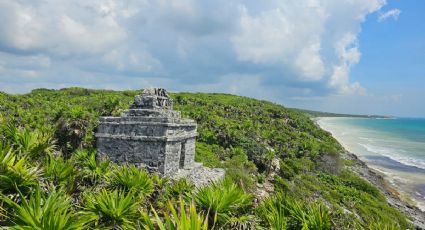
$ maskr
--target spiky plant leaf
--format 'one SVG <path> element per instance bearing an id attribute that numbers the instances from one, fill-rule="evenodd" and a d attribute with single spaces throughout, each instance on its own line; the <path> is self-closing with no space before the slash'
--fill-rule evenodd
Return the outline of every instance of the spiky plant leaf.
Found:
<path id="1" fill-rule="evenodd" d="M 117 166 L 113 167 L 112 171 L 106 175 L 108 183 L 110 188 L 114 189 L 118 189 L 126 191 L 135 190 L 138 195 L 143 196 L 147 196 L 152 192 L 153 188 L 153 183 L 149 175 L 146 171 L 140 169 L 133 165 L 129 166 Z"/>
<path id="2" fill-rule="evenodd" d="M 30 130 L 26 128 L 18 128 L 10 123 L 3 128 L 7 142 L 11 145 L 15 151 L 19 152 L 21 156 L 31 157 L 32 159 L 36 159 L 47 154 L 54 152 L 56 148 L 55 142 L 53 138 L 53 134 L 47 130 Z"/>
<path id="3" fill-rule="evenodd" d="M 74 154 L 71 160 L 74 161 L 77 166 L 81 169 L 82 179 L 90 185 L 95 185 L 101 182 L 105 176 L 110 167 L 110 163 L 107 159 L 102 159 L 96 160 L 96 152 L 94 151 L 81 150 L 77 150 Z"/>
<path id="4" fill-rule="evenodd" d="M 83 195 L 83 209 L 80 213 L 93 227 L 105 229 L 112 229 L 116 228 L 121 229 L 135 229 L 138 216 L 137 211 L 139 204 L 139 200 L 135 193 L 135 189 L 127 192 L 117 190 L 111 191 L 103 189 L 99 192 L 88 192 Z"/>
<path id="5" fill-rule="evenodd" d="M 19 159 L 15 152 L 10 148 L 6 149 L 2 149 L 0 152 L 0 191 L 4 194 L 17 194 L 18 190 L 24 193 L 24 194 L 28 193 L 31 188 L 38 185 L 38 181 L 41 174 L 41 170 L 37 167 L 28 166 L 26 157 Z"/>
<path id="6" fill-rule="evenodd" d="M 44 164 L 44 173 L 45 177 L 49 182 L 53 182 L 54 186 L 59 187 L 57 188 L 62 189 L 68 193 L 72 193 L 75 187 L 75 183 L 76 177 L 78 173 L 74 165 L 71 161 L 64 160 L 62 156 L 58 155 L 59 156 L 53 156 L 53 154 L 49 154 Z"/>
<path id="7" fill-rule="evenodd" d="M 308 206 L 307 211 L 307 215 L 308 225 L 310 230 L 329 230 L 331 229 L 331 225 L 330 214 L 326 206 L 319 202 L 320 203 L 313 203 L 309 205 Z"/>
<path id="8" fill-rule="evenodd" d="M 208 230 L 208 218 L 201 213 L 198 213 L 195 206 L 195 204 L 192 200 L 188 208 L 182 197 L 179 197 L 178 208 L 177 210 L 175 206 L 172 201 L 169 200 L 167 205 L 168 211 L 164 212 L 164 217 L 162 220 L 156 211 L 152 206 L 151 210 L 155 217 L 151 218 L 146 212 L 141 212 L 143 219 L 142 227 L 146 230 L 153 230 L 157 229 L 164 230 Z"/>
<path id="9" fill-rule="evenodd" d="M 52 192 L 47 195 L 42 194 L 38 186 L 34 193 L 30 195 L 29 199 L 25 198 L 20 192 L 21 203 L 17 203 L 8 197 L 0 193 L 0 199 L 8 205 L 12 207 L 13 212 L 8 216 L 9 228 L 12 229 L 17 229 L 24 230 L 22 229 L 47 230 L 66 230 L 83 229 L 85 223 L 82 219 L 78 218 L 77 214 L 73 213 L 71 207 L 71 198 L 62 193 Z"/>
<path id="10" fill-rule="evenodd" d="M 209 216 L 210 220 L 217 218 L 218 223 L 224 223 L 228 221 L 232 216 L 236 216 L 239 214 L 244 214 L 247 208 L 251 206 L 253 198 L 251 194 L 247 193 L 242 189 L 229 180 L 218 182 L 210 185 L 199 189 L 194 196 L 196 203 L 205 211 L 209 211 L 210 215 Z"/>
<path id="11" fill-rule="evenodd" d="M 264 201 L 257 209 L 258 216 L 259 216 L 269 229 L 276 230 L 286 229 L 287 225 L 287 214 L 285 213 L 285 209 L 284 205 L 280 200 L 279 198 L 273 197 Z"/>

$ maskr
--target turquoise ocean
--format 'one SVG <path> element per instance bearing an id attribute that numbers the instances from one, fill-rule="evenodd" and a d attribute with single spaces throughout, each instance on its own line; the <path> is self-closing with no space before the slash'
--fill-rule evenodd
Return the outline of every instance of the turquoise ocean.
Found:
<path id="1" fill-rule="evenodd" d="M 328 131 L 349 151 L 355 154 L 372 168 L 382 173 L 389 182 L 403 194 L 411 198 L 417 205 L 420 209 L 425 210 L 425 119 L 402 118 L 386 119 L 350 118 L 332 118 L 320 118 L 316 121 L 322 128 Z"/>

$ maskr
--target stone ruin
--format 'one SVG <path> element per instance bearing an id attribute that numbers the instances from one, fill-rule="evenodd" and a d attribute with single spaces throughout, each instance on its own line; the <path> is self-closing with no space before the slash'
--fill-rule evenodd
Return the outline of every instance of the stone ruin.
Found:
<path id="1" fill-rule="evenodd" d="M 195 153 L 195 142 L 197 134 L 197 125 L 193 120 L 187 119 L 182 119 L 180 112 L 173 110 L 173 102 L 167 93 L 165 89 L 157 88 L 144 89 L 143 94 L 135 96 L 134 102 L 128 110 L 123 111 L 119 117 L 101 117 L 96 135 L 97 141 L 97 149 L 98 157 L 107 156 L 112 161 L 119 163 L 124 163 L 133 164 L 152 172 L 157 172 L 165 176 L 174 177 L 179 177 L 184 176 L 197 183 L 202 183 L 221 178 L 224 176 L 224 169 L 209 169 L 194 161 Z"/>

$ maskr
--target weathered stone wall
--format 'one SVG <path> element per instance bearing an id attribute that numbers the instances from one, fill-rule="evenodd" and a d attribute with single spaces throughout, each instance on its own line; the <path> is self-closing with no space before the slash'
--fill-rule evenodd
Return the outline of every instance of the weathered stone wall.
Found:
<path id="1" fill-rule="evenodd" d="M 192 182 L 198 187 L 217 180 L 223 179 L 225 174 L 224 169 L 209 169 L 194 161 L 195 155 L 195 147 L 197 132 L 197 124 L 192 120 L 186 119 L 182 119 L 179 111 L 172 111 L 173 104 L 171 99 L 164 89 L 145 89 L 141 95 L 137 95 L 133 104 L 130 109 L 126 110 L 118 117 L 101 117 L 97 134 L 96 132 L 98 157 L 108 156 L 113 162 L 134 164 L 152 171 L 162 173 L 160 174 L 174 178 L 185 177 Z"/>
<path id="2" fill-rule="evenodd" d="M 159 165 L 160 159 L 164 159 L 165 149 L 165 142 L 151 141 L 145 141 L 142 143 L 138 140 L 132 140 L 109 137 L 97 137 L 98 154 L 101 156 L 107 155 L 111 161 L 122 163 L 132 163 L 137 164 L 140 166 L 146 166 L 148 169 L 153 170 L 158 169 Z"/>
<path id="3" fill-rule="evenodd" d="M 181 142 L 179 141 L 172 141 L 166 143 L 165 159 L 164 162 L 165 166 L 163 171 L 164 175 L 169 176 L 171 176 L 179 171 L 179 161 L 182 153 L 181 152 Z"/>
<path id="4" fill-rule="evenodd" d="M 193 167 L 195 162 L 194 160 L 195 156 L 195 142 L 196 142 L 195 138 L 190 138 L 181 144 L 183 144 L 185 146 L 181 148 L 185 150 L 184 155 L 183 161 L 184 161 L 183 165 L 185 169 L 189 169 Z"/>
<path id="5" fill-rule="evenodd" d="M 196 130 L 196 124 L 192 120 L 182 119 L 179 111 L 172 111 L 172 101 L 164 89 L 150 89 L 144 91 L 141 95 L 137 95 L 133 104 L 130 109 L 123 111 L 120 117 L 102 117 L 96 134 L 97 140 L 98 152 L 100 156 L 106 155 L 113 161 L 120 163 L 131 163 L 157 171 L 165 175 L 171 175 L 177 173 L 180 169 L 193 167 L 194 162 Z"/>

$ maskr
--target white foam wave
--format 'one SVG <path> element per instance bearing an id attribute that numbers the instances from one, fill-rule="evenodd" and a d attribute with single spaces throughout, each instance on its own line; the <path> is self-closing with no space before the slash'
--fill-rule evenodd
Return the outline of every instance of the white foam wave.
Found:
<path id="1" fill-rule="evenodd" d="M 425 161 L 415 158 L 404 156 L 399 155 L 396 153 L 405 152 L 404 150 L 389 148 L 368 144 L 366 144 L 358 143 L 362 146 L 368 151 L 374 153 L 385 156 L 393 160 L 408 166 L 413 166 L 418 168 L 425 169 Z"/>

